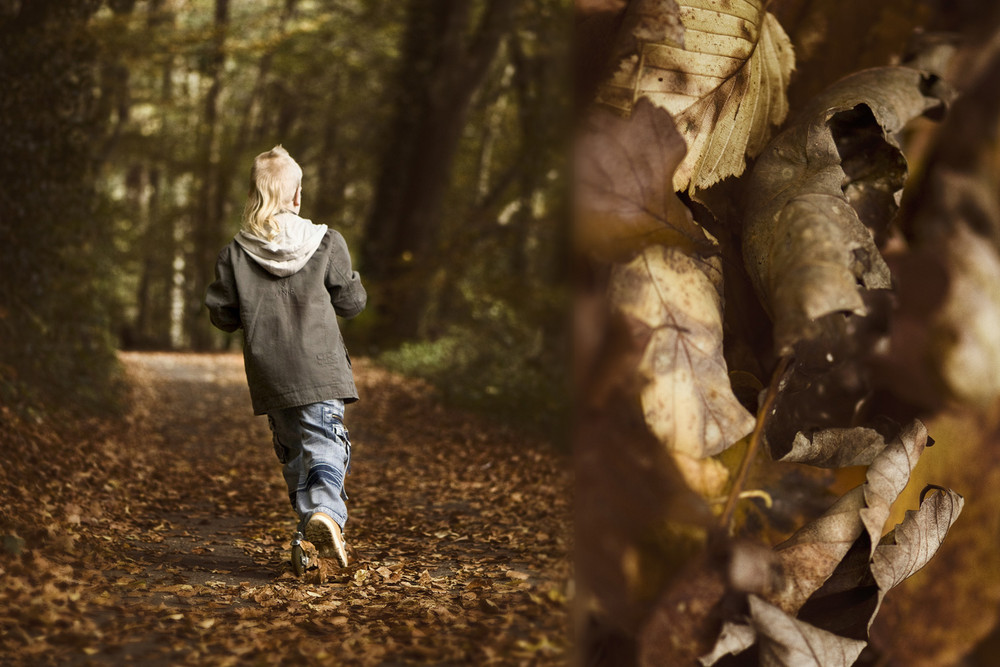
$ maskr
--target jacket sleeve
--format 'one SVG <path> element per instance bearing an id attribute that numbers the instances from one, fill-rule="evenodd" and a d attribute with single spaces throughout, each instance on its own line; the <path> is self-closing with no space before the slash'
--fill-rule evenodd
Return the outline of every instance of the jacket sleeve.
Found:
<path id="1" fill-rule="evenodd" d="M 230 333 L 243 326 L 240 316 L 239 298 L 230 254 L 231 248 L 227 246 L 219 253 L 215 269 L 216 280 L 207 288 L 205 303 L 209 311 L 211 321 L 217 328 Z"/>
<path id="2" fill-rule="evenodd" d="M 338 232 L 331 230 L 331 254 L 327 269 L 326 285 L 331 297 L 331 302 L 337 314 L 345 318 L 352 318 L 364 310 L 367 302 L 367 293 L 361 282 L 358 272 L 353 270 L 350 255 L 345 240 Z"/>

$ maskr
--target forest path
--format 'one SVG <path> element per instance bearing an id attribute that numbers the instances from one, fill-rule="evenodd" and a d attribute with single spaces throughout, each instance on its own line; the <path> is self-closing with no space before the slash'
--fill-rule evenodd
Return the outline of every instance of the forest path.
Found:
<path id="1" fill-rule="evenodd" d="M 70 515 L 66 548 L 37 549 L 7 574 L 30 579 L 30 570 L 61 572 L 71 602 L 52 601 L 48 622 L 28 614 L 15 628 L 26 646 L 4 641 L 27 664 L 40 657 L 62 664 L 226 664 L 248 661 L 253 664 L 564 664 L 569 661 L 567 597 L 570 593 L 570 490 L 568 462 L 546 443 L 439 405 L 426 384 L 396 376 L 360 359 L 354 366 L 362 401 L 348 407 L 346 420 L 352 439 L 352 470 L 347 479 L 350 518 L 345 531 L 353 562 L 342 570 L 325 561 L 300 579 L 291 574 L 288 543 L 295 523 L 264 418 L 252 416 L 240 355 L 124 353 L 122 359 L 135 392 L 129 445 L 110 456 L 109 468 L 130 471 L 105 483 L 88 498 L 86 481 L 75 487 L 71 503 L 55 498 L 51 506 Z M 99 508 L 117 507 L 115 518 L 90 518 Z M 86 582 L 74 599 L 73 588 Z"/>

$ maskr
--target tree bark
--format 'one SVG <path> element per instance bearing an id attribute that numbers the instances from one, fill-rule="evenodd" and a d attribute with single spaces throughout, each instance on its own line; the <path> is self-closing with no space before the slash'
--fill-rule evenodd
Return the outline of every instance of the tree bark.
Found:
<path id="1" fill-rule="evenodd" d="M 222 76 L 225 59 L 225 44 L 229 21 L 229 0 L 215 0 L 214 33 L 211 51 L 204 71 L 211 83 L 205 99 L 204 112 L 204 135 L 202 141 L 202 186 L 199 193 L 194 232 L 195 242 L 193 271 L 189 274 L 193 279 L 188 293 L 187 324 L 191 346 L 195 350 L 211 350 L 213 338 L 209 323 L 204 313 L 203 295 L 214 276 L 215 258 L 224 241 L 225 185 L 222 181 L 222 169 L 220 165 L 221 130 L 219 102 L 222 90 Z"/>

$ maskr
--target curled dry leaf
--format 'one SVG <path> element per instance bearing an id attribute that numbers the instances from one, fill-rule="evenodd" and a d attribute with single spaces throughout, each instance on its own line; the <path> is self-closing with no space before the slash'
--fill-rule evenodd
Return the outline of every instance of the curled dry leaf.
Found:
<path id="1" fill-rule="evenodd" d="M 638 0 L 632 10 L 644 17 L 627 36 L 626 43 L 634 46 L 600 90 L 597 101 L 628 113 L 639 98 L 646 98 L 672 114 L 688 146 L 688 154 L 672 179 L 674 190 L 703 189 L 727 177 L 743 174 L 747 155 L 754 157 L 766 144 L 773 126 L 780 124 L 787 114 L 786 88 L 795 62 L 790 41 L 778 22 L 759 0 L 735 0 L 726 4 L 697 0 L 679 0 L 677 10 L 684 29 L 682 44 L 670 30 L 643 30 L 651 16 L 670 12 L 660 0 Z"/>
<path id="2" fill-rule="evenodd" d="M 796 434 L 791 450 L 779 460 L 788 462 L 799 462 L 825 468 L 837 468 L 871 464 L 877 455 L 886 447 L 885 437 L 875 429 L 859 426 L 850 428 L 831 428 L 821 430 L 808 437 L 801 432 Z"/>
<path id="3" fill-rule="evenodd" d="M 964 498 L 953 490 L 943 489 L 922 501 L 917 511 L 908 510 L 902 523 L 884 537 L 875 550 L 871 562 L 871 571 L 879 589 L 877 605 L 868 622 L 869 629 L 886 593 L 926 565 L 937 550 L 964 507 Z"/>
<path id="4" fill-rule="evenodd" d="M 685 146 L 669 115 L 646 102 L 637 104 L 631 118 L 623 118 L 605 109 L 595 108 L 588 114 L 576 148 L 575 196 L 576 200 L 575 222 L 579 249 L 607 260 L 629 258 L 645 246 L 656 243 L 683 248 L 690 253 L 708 253 L 716 246 L 694 221 L 690 212 L 669 186 L 674 171 L 684 156 Z"/>
<path id="5" fill-rule="evenodd" d="M 927 433 L 922 423 L 915 421 L 877 455 L 868 471 L 866 483 L 845 494 L 824 514 L 800 529 L 786 541 L 775 548 L 785 572 L 784 587 L 766 599 L 788 613 L 796 613 L 815 591 L 829 579 L 859 537 L 866 533 L 869 540 L 866 559 L 871 557 L 871 553 L 880 538 L 893 503 L 908 481 L 910 474 L 927 443 Z"/>
<path id="6" fill-rule="evenodd" d="M 823 587 L 817 590 L 800 612 L 799 617 L 825 629 L 849 636 L 860 638 L 868 637 L 871 626 L 886 595 L 890 590 L 922 568 L 937 551 L 950 528 L 961 512 L 964 501 L 960 495 L 950 490 L 943 490 L 923 502 L 917 511 L 907 511 L 903 522 L 883 538 L 872 553 L 866 540 L 859 540 Z"/>
<path id="7" fill-rule="evenodd" d="M 748 623 L 726 622 L 711 652 L 700 658 L 701 664 L 708 667 L 727 655 L 740 653 L 759 641 L 761 665 L 852 665 L 866 644 L 865 638 L 886 593 L 924 566 L 936 552 L 960 513 L 964 502 L 960 495 L 950 490 L 942 489 L 921 504 L 917 511 L 908 511 L 902 523 L 884 537 L 871 556 L 866 544 L 859 540 L 845 557 L 830 580 L 815 594 L 820 597 L 830 596 L 831 600 L 803 608 L 797 619 L 794 611 L 770 603 L 755 595 L 749 595 L 750 615 Z M 858 637 L 843 636 L 840 631 L 853 629 Z"/>
<path id="8" fill-rule="evenodd" d="M 861 539 L 856 541 L 825 585 L 815 593 L 819 603 L 814 599 L 795 617 L 796 612 L 770 603 L 755 595 L 748 596 L 750 611 L 749 623 L 726 622 L 712 651 L 699 659 L 707 667 L 727 655 L 739 653 L 759 641 L 760 665 L 852 665 L 866 644 L 865 638 L 884 597 L 891 589 L 923 567 L 935 553 L 962 510 L 964 501 L 960 495 L 950 490 L 942 490 L 922 502 L 918 511 L 908 511 L 903 522 L 883 538 L 872 553 Z"/>
<path id="9" fill-rule="evenodd" d="M 755 418 L 741 405 L 732 392 L 722 346 L 723 340 L 721 305 L 721 263 L 717 257 L 702 259 L 689 257 L 679 249 L 657 247 L 650 248 L 630 263 L 614 268 L 610 288 L 610 301 L 630 320 L 653 331 L 638 370 L 645 383 L 640 396 L 650 430 L 672 451 L 694 459 L 702 459 L 719 453 L 749 433 L 755 425 Z"/>
<path id="10" fill-rule="evenodd" d="M 867 482 L 863 487 L 866 507 L 858 512 L 871 540 L 871 556 L 881 537 L 893 503 L 908 483 L 910 474 L 927 444 L 927 432 L 925 427 L 920 421 L 914 421 L 902 431 L 900 435 L 877 456 L 866 473 Z"/>
<path id="11" fill-rule="evenodd" d="M 841 80 L 817 97 L 794 122 L 768 145 L 751 172 L 748 185 L 747 218 L 743 236 L 745 262 L 753 284 L 775 323 L 775 346 L 780 354 L 791 354 L 796 341 L 815 338 L 821 333 L 817 323 L 825 315 L 838 312 L 866 313 L 860 290 L 891 287 L 889 271 L 877 248 L 872 227 L 883 226 L 895 210 L 897 192 L 906 173 L 893 136 L 909 120 L 939 105 L 939 100 L 928 95 L 923 73 L 900 67 L 865 70 Z M 863 168 L 865 152 L 881 156 L 877 175 L 871 175 Z"/>

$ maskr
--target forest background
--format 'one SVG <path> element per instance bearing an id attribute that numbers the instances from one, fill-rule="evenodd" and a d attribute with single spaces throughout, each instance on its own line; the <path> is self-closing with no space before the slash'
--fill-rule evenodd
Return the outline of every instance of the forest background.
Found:
<path id="1" fill-rule="evenodd" d="M 553 428 L 566 412 L 566 219 L 564 130 L 569 101 L 568 54 L 571 6 L 568 0 L 411 1 L 281 0 L 248 3 L 226 0 L 36 0 L 0 3 L 0 76 L 4 82 L 0 113 L 4 139 L 0 157 L 0 261 L 6 274 L 0 289 L 0 399 L 36 408 L 54 403 L 86 412 L 113 409 L 121 393 L 115 349 L 218 350 L 238 346 L 238 339 L 212 330 L 202 303 L 218 251 L 237 231 L 253 156 L 281 142 L 304 167 L 304 216 L 344 233 L 370 294 L 368 311 L 344 327 L 350 350 L 436 382 L 448 397 L 507 418 L 520 412 L 526 422 Z"/>

